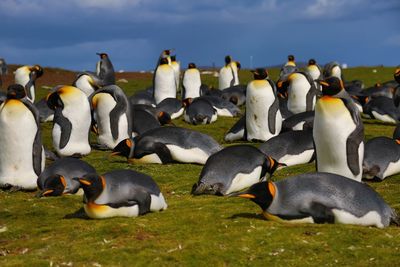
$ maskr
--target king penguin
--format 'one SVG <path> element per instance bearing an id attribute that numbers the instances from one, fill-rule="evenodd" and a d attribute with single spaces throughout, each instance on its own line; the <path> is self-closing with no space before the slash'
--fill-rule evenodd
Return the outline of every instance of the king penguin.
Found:
<path id="1" fill-rule="evenodd" d="M 114 217 L 136 217 L 152 211 L 158 211 L 165 210 L 167 207 L 164 197 L 155 181 L 148 175 L 131 170 L 114 170 L 101 175 L 93 174 L 89 174 L 79 178 L 75 178 L 81 185 L 84 191 L 84 209 L 89 218 L 100 219 Z"/>
<path id="2" fill-rule="evenodd" d="M 247 87 L 246 96 L 246 132 L 247 140 L 250 141 L 255 140 L 266 141 L 272 137 L 277 135 L 280 133 L 282 124 L 282 117 L 279 108 L 279 101 L 276 95 L 276 91 L 275 84 L 269 79 L 267 70 L 262 68 L 254 71 L 254 80 L 249 83 Z"/>
<path id="3" fill-rule="evenodd" d="M 184 72 L 183 76 L 182 87 L 182 99 L 191 98 L 195 98 L 200 96 L 201 78 L 200 72 L 197 68 L 195 64 L 196 63 L 189 63 L 188 65 L 188 69 Z"/>
<path id="4" fill-rule="evenodd" d="M 91 111 L 88 99 L 85 93 L 77 88 L 72 86 L 60 86 L 55 89 L 53 93 L 49 94 L 47 98 L 47 105 L 56 112 L 54 114 L 52 136 L 54 149 L 59 156 L 83 156 L 89 154 L 91 150 L 89 142 L 89 133 L 91 125 Z"/>
<path id="5" fill-rule="evenodd" d="M 92 93 L 98 89 L 103 86 L 103 83 L 98 76 L 88 72 L 83 72 L 78 74 L 75 80 L 72 85 L 78 88 L 82 91 L 89 97 Z"/>
<path id="6" fill-rule="evenodd" d="M 309 173 L 295 176 L 284 179 L 277 182 L 261 182 L 253 185 L 249 189 L 239 193 L 234 193 L 230 195 L 249 199 L 261 207 L 264 217 L 269 220 L 281 222 L 298 223 L 336 223 L 369 226 L 374 226 L 380 228 L 387 227 L 392 223 L 399 225 L 400 219 L 396 213 L 382 198 L 379 194 L 366 184 L 356 182 L 339 175 L 328 173 Z"/>
<path id="7" fill-rule="evenodd" d="M 121 141 L 127 138 L 130 138 L 132 134 L 132 120 L 131 107 L 127 97 L 120 87 L 116 85 L 109 85 L 98 90 L 89 98 L 95 119 L 99 145 L 106 148 L 112 149 Z"/>
<path id="8" fill-rule="evenodd" d="M 343 78 L 342 71 L 341 67 L 339 63 L 335 61 L 331 62 L 330 62 L 325 65 L 323 71 L 323 75 L 325 78 L 332 77 L 332 76 L 337 78 L 341 80 L 345 80 Z"/>
<path id="9" fill-rule="evenodd" d="M 180 61 L 179 63 L 176 59 L 176 55 L 172 55 L 174 56 L 171 56 L 171 62 L 170 64 L 174 71 L 175 82 L 176 92 L 180 91 L 179 90 L 180 82 Z"/>
<path id="10" fill-rule="evenodd" d="M 168 60 L 166 58 L 162 58 L 159 65 L 156 70 L 154 74 L 154 98 L 157 105 L 159 103 L 166 98 L 176 98 L 176 91 L 175 78 L 174 69 L 168 64 Z"/>
<path id="11" fill-rule="evenodd" d="M 262 180 L 267 179 L 272 175 L 278 165 L 276 161 L 270 157 L 263 154 L 261 151 L 254 147 L 249 145 L 237 145 L 227 147 L 209 157 L 201 172 L 198 182 L 192 186 L 192 194 L 197 195 L 204 194 L 221 195 L 225 195 L 242 190 Z"/>
<path id="12" fill-rule="evenodd" d="M 316 105 L 313 130 L 313 136 L 315 145 L 316 155 L 317 171 L 335 173 L 361 182 L 362 172 L 362 165 L 364 153 L 364 129 L 360 114 L 357 108 L 350 97 L 344 89 L 343 82 L 336 77 L 330 77 L 320 81 L 323 97 L 318 100 Z"/>
<path id="13" fill-rule="evenodd" d="M 323 78 L 323 75 L 321 67 L 318 65 L 315 59 L 310 59 L 308 62 L 308 64 L 305 70 L 306 74 L 307 72 L 311 78 L 314 82 L 315 87 L 320 91 L 321 91 L 321 89 L 320 84 L 315 80 L 319 80 Z"/>
<path id="14" fill-rule="evenodd" d="M 43 69 L 42 67 L 38 65 L 33 65 L 35 66 L 23 66 L 19 68 L 15 71 L 15 83 L 24 86 L 26 91 L 27 98 L 33 103 L 35 100 L 35 83 L 37 79 L 43 75 Z"/>
<path id="15" fill-rule="evenodd" d="M 288 61 L 286 62 L 284 66 L 291 66 L 296 67 L 295 59 L 294 55 L 288 55 Z"/>
<path id="16" fill-rule="evenodd" d="M 114 85 L 115 83 L 115 73 L 113 65 L 107 53 L 98 53 L 96 54 L 100 57 L 100 61 L 97 63 L 96 72 L 96 73 L 100 80 L 102 80 L 102 85 L 105 86 L 110 85 Z"/>
<path id="17" fill-rule="evenodd" d="M 44 168 L 45 164 L 45 153 L 42 144 L 39 117 L 39 113 L 33 104 L 25 98 L 26 94 L 24 87 L 18 84 L 8 86 L 7 94 L 7 98 L 0 106 L 0 187 L 5 188 L 32 190 L 36 189 L 36 180 Z"/>
<path id="18" fill-rule="evenodd" d="M 232 86 L 239 85 L 238 68 L 237 62 L 233 61 L 231 57 L 229 55 L 225 57 L 225 65 L 220 69 L 219 74 L 219 89 L 222 90 L 228 88 Z"/>

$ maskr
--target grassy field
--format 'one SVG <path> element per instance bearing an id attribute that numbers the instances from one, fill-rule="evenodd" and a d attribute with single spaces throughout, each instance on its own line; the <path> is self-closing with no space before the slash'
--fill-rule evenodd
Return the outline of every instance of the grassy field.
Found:
<path id="1" fill-rule="evenodd" d="M 35 193 L 18 192 L 12 193 L 0 191 L 0 266 L 142 266 L 147 265 L 176 266 L 233 266 L 244 265 L 331 266 L 335 265 L 374 266 L 396 265 L 400 259 L 400 228 L 393 226 L 383 229 L 345 225 L 283 224 L 264 220 L 260 215 L 260 208 L 246 199 L 206 196 L 193 197 L 189 194 L 192 186 L 198 179 L 202 166 L 187 164 L 149 165 L 129 165 L 121 158 L 107 159 L 109 152 L 94 151 L 83 159 L 90 163 L 101 173 L 120 168 L 137 170 L 149 174 L 157 181 L 169 205 L 167 210 L 135 218 L 115 218 L 103 220 L 90 220 L 82 213 L 82 199 L 79 195 L 39 199 L 34 197 Z M 347 79 L 362 79 L 366 86 L 391 79 L 395 68 L 348 68 L 344 73 Z M 400 213 L 400 174 L 370 185 L 380 193 L 386 201 Z M 173 122 L 177 125 L 194 129 L 211 135 L 222 144 L 225 133 L 238 118 L 219 118 L 215 124 L 201 126 L 190 126 L 180 118 Z M 379 135 L 391 136 L 395 127 L 370 120 L 365 122 L 366 139 Z M 314 171 L 314 163 L 278 170 L 273 177 L 274 181 L 302 173 Z M 152 79 L 143 79 L 119 84 L 129 95 L 150 85 Z M 51 149 L 51 122 L 43 125 L 43 140 L 46 147 Z M 243 70 L 240 75 L 242 84 L 252 79 L 250 72 Z M 203 82 L 217 86 L 217 78 L 204 75 Z M 275 80 L 279 70 L 271 70 L 270 74 Z M 38 91 L 39 98 L 47 93 L 45 89 Z M 372 69 L 378 70 L 373 74 Z"/>

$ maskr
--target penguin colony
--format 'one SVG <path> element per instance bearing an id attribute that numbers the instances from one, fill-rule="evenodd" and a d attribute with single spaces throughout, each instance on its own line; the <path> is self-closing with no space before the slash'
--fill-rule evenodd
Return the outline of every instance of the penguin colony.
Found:
<path id="1" fill-rule="evenodd" d="M 297 68 L 294 55 L 289 55 L 276 82 L 272 80 L 265 68 L 253 70 L 254 79 L 245 86 L 239 84 L 240 63 L 228 55 L 218 74 L 219 89 L 213 89 L 201 83 L 201 74 L 194 63 L 189 63 L 181 78 L 181 66 L 172 50 L 163 50 L 154 69 L 153 85 L 129 98 L 116 83 L 113 65 L 107 53 L 98 53 L 100 59 L 94 72 L 86 71 L 78 74 L 72 85 L 58 85 L 35 105 L 35 83 L 45 72 L 39 65 L 19 67 L 15 72 L 15 83 L 7 88 L 7 95 L 0 98 L 0 185 L 3 190 L 39 190 L 38 197 L 83 193 L 83 207 L 88 217 L 97 219 L 120 216 L 134 217 L 151 212 L 165 210 L 168 206 L 163 194 L 153 178 L 143 173 L 126 169 L 111 170 L 101 175 L 83 159 L 94 149 L 109 150 L 110 156 L 123 156 L 130 163 L 151 163 L 155 164 L 192 163 L 204 165 L 197 182 L 193 185 L 191 193 L 197 195 L 206 194 L 247 198 L 259 205 L 265 218 L 269 220 L 297 223 L 338 223 L 382 227 L 400 223 L 398 215 L 362 178 L 379 181 L 400 172 L 400 138 L 397 129 L 393 137 L 376 137 L 365 143 L 362 115 L 391 123 L 398 123 L 400 68 L 395 71 L 394 80 L 364 90 L 361 81 L 346 82 L 339 64 L 335 62 L 327 63 L 323 69 L 311 58 L 304 70 Z M 258 147 L 246 144 L 224 147 L 211 137 L 197 131 L 174 126 L 171 120 L 183 116 L 185 121 L 192 124 L 210 124 L 220 116 L 241 116 L 225 136 L 226 141 L 242 140 L 259 143 Z M 275 171 L 288 166 L 315 161 L 316 172 L 294 176 L 275 182 L 270 179 Z M 54 153 L 45 150 L 42 144 L 40 122 L 53 120 L 52 139 Z M 89 144 L 90 130 L 97 136 L 97 144 Z M 45 168 L 45 157 L 55 160 Z M 245 114 L 241 113 L 240 105 L 245 105 Z"/>

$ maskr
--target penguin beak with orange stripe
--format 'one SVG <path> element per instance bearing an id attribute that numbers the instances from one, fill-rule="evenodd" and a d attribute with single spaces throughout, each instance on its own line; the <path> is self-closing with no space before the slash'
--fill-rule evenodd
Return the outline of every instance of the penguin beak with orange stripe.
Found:
<path id="1" fill-rule="evenodd" d="M 271 182 L 260 182 L 253 185 L 245 191 L 232 193 L 226 196 L 231 197 L 238 197 L 245 198 L 249 199 L 258 205 L 263 209 L 261 210 L 266 210 L 270 205 L 271 204 L 273 199 L 276 194 L 276 186 Z"/>
<path id="2" fill-rule="evenodd" d="M 135 145 L 134 146 L 134 141 L 135 140 L 127 138 L 129 139 L 122 140 L 113 150 L 110 156 L 116 156 L 118 155 L 126 157 L 128 159 L 133 158 L 134 153 L 134 149 Z"/>
<path id="3" fill-rule="evenodd" d="M 43 189 L 43 190 L 39 192 L 36 196 L 38 197 L 59 196 L 60 196 L 69 192 L 64 191 L 67 187 L 67 183 L 65 179 L 66 178 L 61 175 L 55 175 L 47 178 L 44 184 Z"/>

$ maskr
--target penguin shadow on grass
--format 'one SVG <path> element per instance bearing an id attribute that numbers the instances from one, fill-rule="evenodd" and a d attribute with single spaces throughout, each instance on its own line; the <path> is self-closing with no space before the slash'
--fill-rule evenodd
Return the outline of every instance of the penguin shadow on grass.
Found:
<path id="1" fill-rule="evenodd" d="M 256 219 L 265 221 L 265 217 L 262 214 L 258 213 L 237 213 L 239 214 L 235 214 L 227 218 L 228 219 L 234 219 L 241 218 L 252 219 Z"/>
<path id="2" fill-rule="evenodd" d="M 65 215 L 63 219 L 79 219 L 90 220 L 92 219 L 88 217 L 85 212 L 84 208 L 83 207 L 79 209 L 73 213 Z"/>

